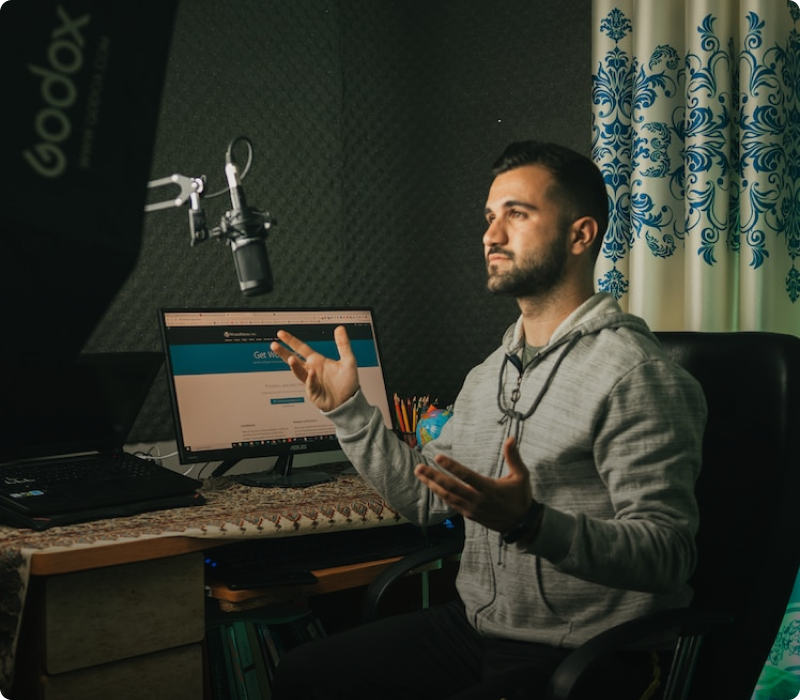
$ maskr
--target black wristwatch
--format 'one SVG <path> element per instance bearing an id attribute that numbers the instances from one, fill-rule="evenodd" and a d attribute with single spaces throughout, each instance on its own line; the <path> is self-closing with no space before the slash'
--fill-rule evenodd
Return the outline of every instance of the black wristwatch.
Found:
<path id="1" fill-rule="evenodd" d="M 503 535 L 503 541 L 507 544 L 513 544 L 531 532 L 538 522 L 542 514 L 544 507 L 542 504 L 534 500 L 520 523 Z"/>

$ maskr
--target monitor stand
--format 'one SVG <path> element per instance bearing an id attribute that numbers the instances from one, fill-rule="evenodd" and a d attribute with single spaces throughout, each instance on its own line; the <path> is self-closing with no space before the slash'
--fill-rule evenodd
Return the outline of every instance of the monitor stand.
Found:
<path id="1" fill-rule="evenodd" d="M 253 487 L 268 487 L 301 488 L 333 481 L 333 476 L 323 472 L 303 468 L 296 471 L 292 470 L 294 454 L 279 456 L 274 467 L 270 472 L 258 472 L 238 475 L 234 478 L 241 484 Z M 230 464 L 224 463 L 213 473 L 216 474 L 226 464 L 225 472 L 233 466 L 235 462 Z"/>

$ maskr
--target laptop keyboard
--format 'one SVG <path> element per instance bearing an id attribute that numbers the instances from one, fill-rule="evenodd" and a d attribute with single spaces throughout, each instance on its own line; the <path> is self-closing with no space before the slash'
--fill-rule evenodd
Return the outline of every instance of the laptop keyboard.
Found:
<path id="1" fill-rule="evenodd" d="M 101 481 L 119 478 L 135 478 L 157 473 L 161 467 L 147 460 L 141 459 L 129 454 L 119 453 L 114 455 L 70 459 L 60 462 L 49 462 L 45 464 L 31 464 L 7 466 L 0 470 L 0 481 L 7 486 L 19 485 L 28 488 L 34 486 L 41 489 L 51 488 L 60 484 L 80 482 Z"/>

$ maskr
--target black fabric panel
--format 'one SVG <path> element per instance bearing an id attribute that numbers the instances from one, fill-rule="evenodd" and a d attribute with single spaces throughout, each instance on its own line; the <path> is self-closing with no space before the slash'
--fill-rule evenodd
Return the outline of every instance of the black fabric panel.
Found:
<path id="1" fill-rule="evenodd" d="M 224 150 L 234 136 L 248 135 L 256 150 L 254 165 L 244 184 L 250 206 L 267 209 L 279 222 L 266 241 L 276 285 L 272 294 L 246 299 L 239 292 L 230 251 L 214 240 L 190 248 L 186 210 L 171 210 L 147 214 L 139 263 L 88 344 L 91 350 L 160 350 L 155 311 L 160 306 L 235 306 L 368 305 L 376 308 L 389 391 L 405 395 L 428 394 L 452 402 L 467 371 L 489 353 L 518 312 L 514 300 L 493 298 L 486 292 L 482 254 L 483 208 L 493 160 L 509 141 L 532 137 L 559 141 L 588 154 L 590 146 L 590 9 L 585 0 L 313 0 L 238 0 L 234 3 L 187 0 L 180 3 L 161 111 L 152 177 L 206 174 L 210 191 L 223 187 Z M 166 381 L 158 381 L 131 439 L 145 441 L 172 437 Z M 215 224 L 229 203 L 223 198 L 204 202 L 210 223 Z"/>

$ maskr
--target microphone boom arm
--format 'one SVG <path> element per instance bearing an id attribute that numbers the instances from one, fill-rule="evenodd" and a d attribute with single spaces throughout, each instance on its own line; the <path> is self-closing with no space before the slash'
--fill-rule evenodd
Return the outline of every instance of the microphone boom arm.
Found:
<path id="1" fill-rule="evenodd" d="M 264 244 L 272 226 L 277 223 L 268 212 L 255 209 L 247 205 L 236 167 L 232 160 L 232 150 L 237 141 L 242 140 L 248 144 L 250 156 L 244 174 L 248 171 L 252 157 L 252 147 L 248 139 L 240 137 L 230 143 L 226 155 L 225 169 L 232 208 L 221 217 L 220 226 L 208 229 L 205 212 L 201 205 L 201 198 L 205 192 L 206 176 L 194 177 L 176 174 L 148 182 L 148 189 L 177 186 L 180 192 L 173 198 L 147 204 L 144 212 L 153 212 L 174 207 L 179 208 L 189 203 L 190 245 L 212 239 L 224 239 L 232 248 L 241 291 L 248 295 L 265 293 L 272 290 L 272 276 Z M 225 189 L 207 196 L 211 198 L 224 194 Z"/>
<path id="2" fill-rule="evenodd" d="M 176 173 L 171 176 L 151 181 L 147 185 L 149 189 L 177 185 L 180 189 L 180 193 L 172 199 L 151 203 L 145 206 L 145 212 L 151 212 L 175 207 L 180 208 L 189 201 L 190 244 L 194 245 L 210 238 L 222 238 L 221 228 L 209 231 L 206 224 L 205 213 L 200 204 L 200 198 L 205 189 L 205 177 L 190 177 Z"/>

